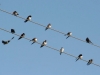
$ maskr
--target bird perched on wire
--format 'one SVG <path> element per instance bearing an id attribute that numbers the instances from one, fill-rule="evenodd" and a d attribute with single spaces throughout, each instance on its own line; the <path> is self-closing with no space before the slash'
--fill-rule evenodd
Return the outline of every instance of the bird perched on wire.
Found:
<path id="1" fill-rule="evenodd" d="M 33 43 L 37 42 L 37 38 L 33 38 L 32 40 L 29 40 L 33 42 L 32 44 L 35 44 Z"/>
<path id="2" fill-rule="evenodd" d="M 60 50 L 60 55 L 64 52 L 64 48 L 62 46 Z"/>
<path id="3" fill-rule="evenodd" d="M 14 11 L 12 14 L 15 16 L 20 15 L 16 12 L 18 11 Z"/>
<path id="4" fill-rule="evenodd" d="M 46 30 L 51 28 L 51 24 L 49 23 L 45 29 Z"/>
<path id="5" fill-rule="evenodd" d="M 67 34 L 68 37 L 66 39 L 70 37 L 72 34 L 72 32 L 67 32 L 69 33 L 65 34 L 65 37 Z"/>
<path id="6" fill-rule="evenodd" d="M 30 15 L 29 15 L 24 22 L 27 23 L 25 22 L 30 21 L 32 16 Z"/>
<path id="7" fill-rule="evenodd" d="M 76 61 L 80 59 L 82 59 L 83 55 L 82 57 L 82 54 L 79 54 L 79 55 L 76 60 Z"/>
<path id="8" fill-rule="evenodd" d="M 25 33 L 22 33 L 18 39 L 19 40 L 25 36 Z"/>
<path id="9" fill-rule="evenodd" d="M 88 43 L 89 43 L 93 44 L 89 38 L 87 36 L 86 41 Z"/>
<path id="10" fill-rule="evenodd" d="M 2 42 L 4 45 L 9 43 L 13 38 L 14 40 L 14 37 L 12 37 L 11 40 L 6 41 L 2 40 Z"/>
<path id="11" fill-rule="evenodd" d="M 43 41 L 40 47 L 41 49 L 42 47 L 47 45 L 47 40 Z"/>
<path id="12" fill-rule="evenodd" d="M 11 29 L 11 33 L 14 34 L 15 32 L 15 30 L 13 29 Z"/>
<path id="13" fill-rule="evenodd" d="M 90 59 L 87 64 L 88 65 L 90 65 L 93 61 L 93 59 Z"/>

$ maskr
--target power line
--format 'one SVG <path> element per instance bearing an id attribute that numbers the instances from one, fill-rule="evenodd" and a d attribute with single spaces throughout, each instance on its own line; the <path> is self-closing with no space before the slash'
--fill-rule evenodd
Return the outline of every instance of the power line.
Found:
<path id="1" fill-rule="evenodd" d="M 61 34 L 65 35 L 67 34 L 60 31 L 56 30 L 52 28 L 49 28 L 52 30 Z M 43 25 L 38 23 L 31 20 L 30 22 L 31 22 L 37 25 L 44 27 L 47 27 Z M 70 37 L 74 38 L 75 39 L 79 40 L 83 42 L 87 42 L 83 40 L 78 38 L 71 35 Z M 12 14 L 11 15 L 13 14 L 4 10 L 0 9 L 0 11 L 4 12 L 8 14 Z M 16 16 L 17 17 L 25 20 L 27 19 L 20 16 Z M 95 44 L 90 44 L 99 48 L 100 48 L 100 46 L 99 46 Z"/>
<path id="2" fill-rule="evenodd" d="M 46 45 L 46 47 L 56 51 L 60 52 L 60 50 Z M 66 52 L 62 52 L 65 54 L 72 57 L 77 58 L 77 57 L 73 55 Z M 1 30 L 2 30 L 6 32 L 11 33 L 11 32 L 5 29 L 1 28 L 0 29 Z M 93 63 L 92 64 L 99 67 L 100 67 L 100 65 Z M 24 37 L 23 38 L 27 40 L 31 40 L 31 39 Z M 89 61 L 82 59 L 81 58 L 82 61 L 87 62 Z M 14 35 L 19 36 L 21 35 L 16 34 L 15 32 Z M 37 42 L 35 43 L 37 43 L 41 45 L 41 43 Z"/>

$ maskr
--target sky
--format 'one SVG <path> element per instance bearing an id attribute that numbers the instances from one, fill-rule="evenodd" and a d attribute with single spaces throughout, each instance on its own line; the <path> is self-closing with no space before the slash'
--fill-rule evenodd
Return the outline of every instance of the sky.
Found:
<path id="1" fill-rule="evenodd" d="M 12 13 L 12 12 L 16 10 L 19 14 L 21 17 L 25 18 L 29 15 L 32 15 L 32 21 L 42 24 L 46 26 L 49 23 L 51 23 L 52 27 L 53 28 L 60 31 L 65 33 L 70 32 L 72 32 L 72 35 L 83 40 L 85 40 L 87 36 L 94 44 L 99 45 L 100 45 L 100 25 L 100 0 L 0 0 L 0 9 L 2 9 Z M 36 43 L 32 45 L 30 44 L 33 42 L 28 42 L 30 41 L 24 39 L 18 40 L 19 37 L 9 33 L 2 31 L 0 31 L 0 40 L 8 40 L 12 38 L 13 36 L 15 37 L 9 44 L 5 45 L 4 46 L 1 42 L 0 45 L 0 75 L 67 75 L 65 74 L 72 75 L 100 75 L 100 67 L 96 66 L 92 64 L 88 66 L 86 65 L 87 63 L 83 61 L 79 60 L 76 63 L 76 59 L 65 54 L 60 55 L 60 53 L 56 51 L 46 47 L 40 48 L 40 45 Z M 71 54 L 75 56 L 78 56 L 79 54 L 83 54 L 83 59 L 87 60 L 91 59 L 95 60 L 93 62 L 100 65 L 100 59 L 99 61 L 100 53 L 100 48 L 94 46 L 81 41 L 75 39 L 71 37 L 70 36 L 67 40 L 66 38 L 67 37 L 62 34 L 60 34 L 49 29 L 45 32 L 45 28 L 30 22 L 24 23 L 24 20 L 19 18 L 0 11 L 0 18 L 1 16 L 0 23 L 0 28 L 3 28 L 10 31 L 11 28 L 15 29 L 16 33 L 20 35 L 20 34 L 25 33 L 25 37 L 31 39 L 35 37 L 37 38 L 39 43 L 41 43 L 45 40 L 47 40 L 47 45 L 49 46 L 60 50 L 61 47 L 64 47 L 64 51 Z"/>

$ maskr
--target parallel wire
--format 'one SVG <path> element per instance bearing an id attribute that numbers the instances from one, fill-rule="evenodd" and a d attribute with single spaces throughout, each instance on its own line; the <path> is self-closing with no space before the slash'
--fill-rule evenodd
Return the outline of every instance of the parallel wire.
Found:
<path id="1" fill-rule="evenodd" d="M 46 47 L 56 51 L 60 52 L 60 50 L 46 45 Z M 66 52 L 62 52 L 65 54 L 72 57 L 77 58 L 77 57 L 73 55 Z M 1 28 L 0 29 L 1 30 L 2 30 L 6 32 L 11 33 L 11 32 L 5 29 Z M 93 63 L 92 64 L 94 65 L 100 67 L 100 65 Z M 31 39 L 24 37 L 23 38 L 27 40 L 31 40 Z M 82 61 L 87 62 L 89 61 L 82 59 L 81 58 Z M 15 33 L 13 34 L 20 37 L 20 35 L 19 35 Z M 36 43 L 41 45 L 41 43 L 37 42 Z"/>
<path id="2" fill-rule="evenodd" d="M 52 28 L 49 28 L 52 30 L 61 34 L 62 34 L 66 35 L 67 34 L 60 31 L 56 30 Z M 47 27 L 43 25 L 38 23 L 31 20 L 29 21 L 37 25 L 44 27 Z M 83 40 L 73 36 L 69 36 L 75 39 L 79 40 L 83 42 L 87 42 Z M 5 12 L 5 13 L 13 15 L 13 14 L 4 10 L 0 9 L 0 11 Z M 25 20 L 27 19 L 20 16 L 16 16 L 17 17 Z M 99 46 L 95 44 L 90 44 L 99 48 L 100 48 L 100 46 Z"/>

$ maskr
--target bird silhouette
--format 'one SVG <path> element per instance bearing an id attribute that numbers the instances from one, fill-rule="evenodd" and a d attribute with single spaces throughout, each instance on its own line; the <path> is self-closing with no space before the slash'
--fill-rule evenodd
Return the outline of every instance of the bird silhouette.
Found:
<path id="1" fill-rule="evenodd" d="M 11 33 L 14 34 L 15 32 L 15 30 L 13 29 L 11 29 Z"/>
<path id="2" fill-rule="evenodd" d="M 93 44 L 89 38 L 87 36 L 86 41 L 88 43 L 89 43 Z"/>

